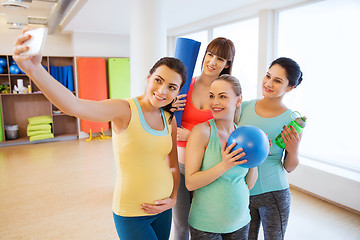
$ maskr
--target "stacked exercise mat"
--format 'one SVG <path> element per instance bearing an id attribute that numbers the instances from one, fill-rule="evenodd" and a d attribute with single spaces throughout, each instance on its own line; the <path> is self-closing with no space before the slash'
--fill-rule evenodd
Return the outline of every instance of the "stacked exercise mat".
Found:
<path id="1" fill-rule="evenodd" d="M 52 119 L 50 115 L 47 115 L 43 116 L 39 116 L 27 118 L 29 123 L 27 127 L 27 137 L 28 135 L 30 141 L 42 140 L 45 139 L 54 138 L 54 136 L 52 132 L 52 128 L 51 124 L 53 123 Z"/>

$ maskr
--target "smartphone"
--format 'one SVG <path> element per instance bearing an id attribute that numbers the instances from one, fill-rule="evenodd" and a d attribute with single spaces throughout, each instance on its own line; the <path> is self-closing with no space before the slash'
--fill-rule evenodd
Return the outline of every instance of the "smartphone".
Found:
<path id="1" fill-rule="evenodd" d="M 22 53 L 21 55 L 41 55 L 45 44 L 47 35 L 48 29 L 44 27 L 40 28 L 39 28 L 27 31 L 25 34 L 27 34 L 31 35 L 31 38 L 23 44 L 28 46 L 30 46 L 29 47 L 28 51 Z"/>

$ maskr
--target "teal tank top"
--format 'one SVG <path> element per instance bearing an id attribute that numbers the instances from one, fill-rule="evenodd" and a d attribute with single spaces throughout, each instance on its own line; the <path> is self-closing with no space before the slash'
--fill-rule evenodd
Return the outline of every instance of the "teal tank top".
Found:
<path id="1" fill-rule="evenodd" d="M 249 191 L 245 179 L 248 169 L 236 166 L 226 172 L 216 180 L 208 185 L 194 191 L 192 202 L 189 215 L 189 224 L 194 228 L 203 231 L 217 233 L 228 233 L 236 231 L 246 225 L 250 222 L 249 205 Z M 212 118 L 209 122 L 211 129 L 209 141 L 203 159 L 200 171 L 204 171 L 213 167 L 222 161 L 221 151 L 221 147 L 215 122 Z"/>
<path id="2" fill-rule="evenodd" d="M 250 195 L 257 195 L 268 192 L 282 190 L 289 187 L 285 169 L 283 168 L 282 161 L 284 150 L 278 147 L 274 142 L 275 137 L 280 133 L 284 125 L 288 125 L 289 122 L 292 121 L 291 116 L 292 110 L 289 109 L 280 115 L 272 118 L 263 118 L 257 115 L 255 111 L 255 105 L 258 100 L 250 100 L 252 101 L 243 102 L 241 106 L 241 115 L 239 123 L 238 122 L 239 127 L 245 125 L 252 125 L 258 127 L 266 133 L 273 144 L 270 148 L 270 153 L 263 163 L 258 168 L 258 178 L 254 187 L 250 191 Z"/>

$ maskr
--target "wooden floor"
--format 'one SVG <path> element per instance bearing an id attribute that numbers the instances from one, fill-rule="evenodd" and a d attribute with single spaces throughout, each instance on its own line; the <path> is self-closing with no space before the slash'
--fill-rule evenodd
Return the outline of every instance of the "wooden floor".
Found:
<path id="1" fill-rule="evenodd" d="M 112 195 L 115 177 L 115 169 L 112 154 L 111 140 L 89 142 L 73 140 L 69 141 L 26 145 L 0 148 L 0 240 L 9 240 L 107 240 L 118 239 L 113 222 L 111 209 Z M 292 205 L 290 219 L 286 239 L 293 240 L 332 240 L 360 240 L 360 216 L 309 196 L 296 190 L 292 189 Z"/>

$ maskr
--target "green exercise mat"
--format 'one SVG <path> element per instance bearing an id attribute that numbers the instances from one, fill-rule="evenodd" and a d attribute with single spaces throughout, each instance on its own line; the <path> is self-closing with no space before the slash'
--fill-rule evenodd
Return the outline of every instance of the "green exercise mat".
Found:
<path id="1" fill-rule="evenodd" d="M 130 59 L 128 58 L 109 58 L 108 61 L 109 86 L 109 95 L 110 99 L 121 98 L 119 99 L 129 98 L 130 96 Z"/>

